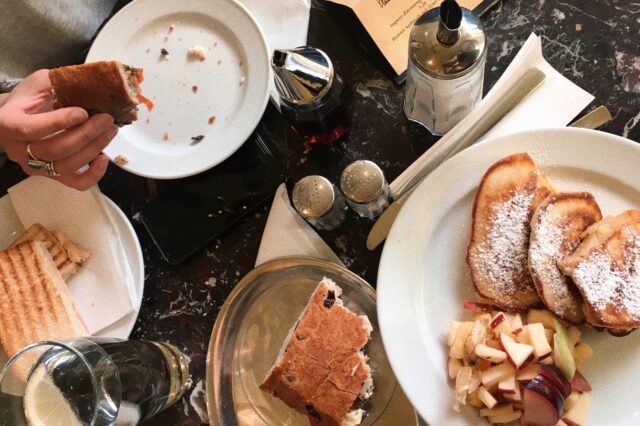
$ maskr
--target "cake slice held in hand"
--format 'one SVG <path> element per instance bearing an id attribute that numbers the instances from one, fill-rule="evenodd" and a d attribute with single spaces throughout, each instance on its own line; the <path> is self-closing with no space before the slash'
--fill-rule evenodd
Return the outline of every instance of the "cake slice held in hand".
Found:
<path id="1" fill-rule="evenodd" d="M 358 406 L 372 395 L 373 389 L 371 370 L 367 363 L 368 358 L 362 351 L 369 340 L 372 328 L 368 319 L 365 315 L 358 316 L 344 306 L 340 297 L 342 291 L 332 280 L 324 278 L 314 292 L 308 304 L 286 339 L 277 360 L 260 386 L 261 390 L 268 392 L 279 398 L 292 408 L 303 414 L 308 415 L 317 425 L 341 425 L 347 418 L 352 425 L 359 424 L 366 413 Z"/>
<path id="2" fill-rule="evenodd" d="M 531 231 L 528 267 L 539 295 L 549 310 L 559 317 L 575 324 L 582 324 L 586 320 L 582 308 L 582 297 L 570 278 L 563 275 L 557 265 L 557 261 L 571 254 L 581 242 L 581 235 L 586 228 L 602 218 L 600 209 L 593 196 L 588 192 L 572 193 L 553 193 L 539 205 L 534 214 L 531 223 Z"/>
<path id="3" fill-rule="evenodd" d="M 540 303 L 540 299 L 532 280 L 527 267 L 531 218 L 536 208 L 554 189 L 527 153 L 521 153 L 506 157 L 491 166 L 482 178 L 474 203 L 472 215 L 472 231 L 467 253 L 467 260 L 475 289 L 480 296 L 506 311 L 521 311 Z"/>
<path id="4" fill-rule="evenodd" d="M 613 335 L 624 335 L 640 326 L 640 211 L 628 210 L 618 215 L 606 218 L 590 226 L 583 234 L 584 239 L 574 253 L 560 260 L 557 264 L 565 274 L 571 277 L 582 295 L 587 322 L 596 327 L 604 327 Z"/>

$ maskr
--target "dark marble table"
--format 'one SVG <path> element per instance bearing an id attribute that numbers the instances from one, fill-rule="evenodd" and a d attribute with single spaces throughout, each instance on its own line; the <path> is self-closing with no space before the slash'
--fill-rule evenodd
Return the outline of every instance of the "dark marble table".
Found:
<path id="1" fill-rule="evenodd" d="M 494 84 L 531 32 L 541 35 L 544 54 L 548 61 L 565 76 L 596 96 L 589 109 L 605 104 L 615 119 L 602 130 L 639 141 L 640 135 L 640 4 L 627 0 L 542 0 L 530 1 L 502 0 L 483 17 L 490 42 L 485 78 L 485 92 Z M 194 390 L 202 391 L 207 345 L 217 313 L 233 287 L 253 266 L 269 209 L 269 202 L 227 231 L 194 257 L 179 266 L 171 266 L 164 262 L 142 225 L 136 219 L 136 214 L 149 198 L 153 185 L 146 179 L 129 174 L 112 165 L 100 185 L 103 192 L 118 204 L 132 221 L 143 248 L 145 267 L 145 287 L 142 307 L 131 338 L 169 341 L 189 355 Z M 381 165 L 390 181 L 436 141 L 426 130 L 407 121 L 401 110 L 403 91 L 377 68 L 372 58 L 352 40 L 348 31 L 338 26 L 321 2 L 313 0 L 308 42 L 326 51 L 334 61 L 337 71 L 352 87 L 355 93 L 354 126 L 348 141 L 329 149 L 321 147 L 308 151 L 287 132 L 275 108 L 269 107 L 260 125 L 260 133 L 271 139 L 290 183 L 307 174 L 321 174 L 335 181 L 342 169 L 355 159 L 370 159 Z M 372 223 L 351 214 L 341 229 L 320 234 L 350 269 L 375 285 L 381 248 L 369 253 L 365 247 L 365 240 Z M 180 402 L 149 423 L 160 425 L 193 425 L 202 423 L 191 390 Z M 0 195 L 4 195 L 9 187 L 25 177 L 15 164 L 7 164 L 0 171 Z"/>

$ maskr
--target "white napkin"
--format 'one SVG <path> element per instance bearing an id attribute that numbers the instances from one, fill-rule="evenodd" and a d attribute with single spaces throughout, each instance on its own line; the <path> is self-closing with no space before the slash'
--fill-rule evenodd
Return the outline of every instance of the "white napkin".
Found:
<path id="1" fill-rule="evenodd" d="M 252 14 L 264 32 L 267 42 L 270 54 L 276 49 L 288 49 L 306 45 L 310 10 L 311 0 L 239 0 Z M 271 99 L 279 106 L 279 96 L 272 78 L 270 83 Z"/>
<path id="2" fill-rule="evenodd" d="M 50 230 L 63 232 L 74 241 L 91 252 L 92 256 L 68 283 L 74 302 L 91 335 L 96 333 L 133 311 L 133 306 L 128 288 L 133 286 L 133 278 L 128 268 L 124 267 L 127 262 L 119 248 L 120 242 L 114 226 L 98 200 L 103 197 L 96 186 L 88 191 L 82 192 L 69 188 L 54 180 L 43 177 L 35 176 L 26 179 L 9 189 L 9 195 L 14 208 L 25 229 L 35 223 L 40 223 Z"/>
<path id="3" fill-rule="evenodd" d="M 563 76 L 543 59 L 541 38 L 532 33 L 504 73 L 474 110 L 442 138 L 444 148 L 449 141 L 453 142 L 471 129 L 482 115 L 504 96 L 507 89 L 531 67 L 536 67 L 545 73 L 545 81 L 479 140 L 524 130 L 565 126 L 595 98 Z M 415 171 L 424 169 L 427 157 L 423 154 L 390 184 L 391 193 L 396 199 L 398 194 L 415 183 Z"/>
<path id="4" fill-rule="evenodd" d="M 340 259 L 312 228 L 291 206 L 285 185 L 281 184 L 276 192 L 263 234 L 256 261 L 256 266 L 273 259 L 281 257 L 303 255 L 329 260 L 342 266 L 345 266 Z"/>

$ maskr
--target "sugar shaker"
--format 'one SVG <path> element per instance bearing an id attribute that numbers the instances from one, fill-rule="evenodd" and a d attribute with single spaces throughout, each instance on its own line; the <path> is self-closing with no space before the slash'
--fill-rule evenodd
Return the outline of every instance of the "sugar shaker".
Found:
<path id="1" fill-rule="evenodd" d="M 304 46 L 289 50 L 277 49 L 273 52 L 271 63 L 274 74 L 275 85 L 281 100 L 281 113 L 292 129 L 304 142 L 308 146 L 319 144 L 330 144 L 340 141 L 350 133 L 353 108 L 353 93 L 349 87 L 336 72 L 329 56 L 321 50 L 311 46 Z"/>
<path id="2" fill-rule="evenodd" d="M 487 39 L 483 24 L 472 12 L 459 6 L 455 0 L 444 0 L 439 8 L 430 9 L 418 19 L 412 28 L 409 39 L 409 56 L 404 104 L 404 111 L 407 118 L 424 126 L 434 135 L 442 135 L 465 117 L 481 99 L 487 50 Z"/>
<path id="3" fill-rule="evenodd" d="M 322 176 L 316 175 L 310 175 L 301 179 L 295 184 L 292 195 L 293 206 L 301 216 L 317 229 L 328 230 L 334 229 L 341 225 L 345 218 L 346 203 L 342 195 L 333 185 L 329 180 Z"/>
<path id="4" fill-rule="evenodd" d="M 341 174 L 340 187 L 346 199 L 347 203 L 356 213 L 362 217 L 367 217 L 372 219 L 380 215 L 389 205 L 390 194 L 389 187 L 382 171 L 378 165 L 371 161 L 367 160 L 358 160 L 348 165 Z"/>

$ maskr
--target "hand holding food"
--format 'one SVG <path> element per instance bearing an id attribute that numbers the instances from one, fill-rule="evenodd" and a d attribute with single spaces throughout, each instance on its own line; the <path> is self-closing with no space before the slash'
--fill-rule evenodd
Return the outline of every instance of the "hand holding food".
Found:
<path id="1" fill-rule="evenodd" d="M 96 183 L 106 172 L 108 160 L 101 152 L 115 136 L 117 129 L 111 117 L 105 114 L 96 114 L 90 118 L 85 110 L 76 107 L 62 108 L 54 110 L 54 104 L 48 70 L 40 70 L 25 78 L 9 95 L 0 109 L 0 143 L 11 160 L 19 164 L 26 173 L 32 175 L 48 175 L 75 189 L 84 190 Z M 89 168 L 81 172 L 77 170 L 89 163 Z"/>

